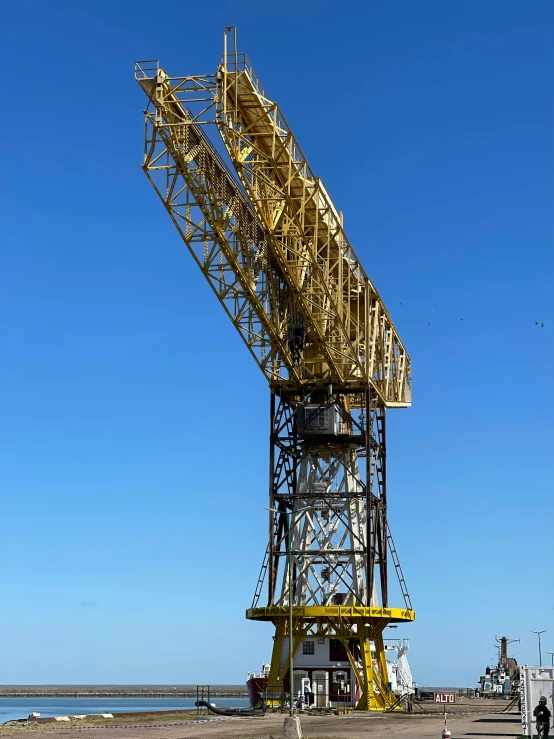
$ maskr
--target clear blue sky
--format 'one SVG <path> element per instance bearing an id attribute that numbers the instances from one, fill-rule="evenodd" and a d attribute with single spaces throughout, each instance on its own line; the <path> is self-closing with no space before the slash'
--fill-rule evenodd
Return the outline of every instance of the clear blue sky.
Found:
<path id="1" fill-rule="evenodd" d="M 268 93 L 280 103 L 310 162 L 345 215 L 345 230 L 381 292 L 414 361 L 413 409 L 389 413 L 390 520 L 418 617 L 416 624 L 390 634 L 410 638 L 414 678 L 421 683 L 472 685 L 492 656 L 495 633 L 522 638 L 512 651 L 521 662 L 536 661 L 535 629 L 546 629 L 544 649 L 554 651 L 552 418 L 553 404 L 553 3 L 549 0 L 421 0 L 359 3 L 292 2 L 197 3 L 128 1 L 31 2 L 20 0 L 3 8 L 3 226 L 1 260 L 1 492 L 0 683 L 239 682 L 271 654 L 271 628 L 245 620 L 266 543 L 268 393 L 264 380 L 215 300 L 141 171 L 144 96 L 132 77 L 134 59 L 158 58 L 173 75 L 214 72 L 222 50 L 222 26 L 236 23 L 240 48 L 249 55 Z"/>

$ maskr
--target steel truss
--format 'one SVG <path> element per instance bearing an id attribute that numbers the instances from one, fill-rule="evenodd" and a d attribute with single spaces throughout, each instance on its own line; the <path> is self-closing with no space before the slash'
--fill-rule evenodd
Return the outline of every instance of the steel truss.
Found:
<path id="1" fill-rule="evenodd" d="M 245 55 L 230 55 L 215 75 L 170 77 L 156 63 L 136 62 L 135 77 L 151 101 L 146 113 L 145 160 L 143 166 L 183 238 L 257 362 L 274 390 L 332 383 L 363 391 L 369 384 L 388 407 L 408 407 L 411 402 L 411 374 L 409 357 L 396 331 L 385 306 L 348 241 L 341 220 L 320 179 L 314 176 L 277 105 L 268 99 Z M 209 125 L 217 127 L 241 183 L 231 175 L 202 129 Z M 230 280 L 216 278 L 218 258 Z M 206 254 L 217 259 L 210 271 Z M 213 163 L 211 170 L 201 164 L 208 159 Z M 189 179 L 195 176 L 199 192 Z M 223 244 L 229 240 L 231 253 Z"/>
<path id="2" fill-rule="evenodd" d="M 314 175 L 277 104 L 266 95 L 247 58 L 226 46 L 217 74 L 171 77 L 154 62 L 135 64 L 135 76 L 149 100 L 145 116 L 145 144 L 143 168 L 188 249 L 268 381 L 271 390 L 269 542 L 248 618 L 273 621 L 276 629 L 269 684 L 281 695 L 288 668 L 281 655 L 290 636 L 295 650 L 306 636 L 341 640 L 362 691 L 357 707 L 385 709 L 395 700 L 388 690 L 382 631 L 389 623 L 413 620 L 414 615 L 387 521 L 386 459 L 386 409 L 411 405 L 411 362 L 381 299 L 344 234 L 342 214 L 337 211 L 319 178 Z M 299 426 L 299 415 L 311 407 L 338 414 L 333 433 L 313 433 Z M 392 557 L 405 601 L 404 609 L 388 607 L 388 554 Z M 227 167 L 206 132 L 216 129 L 239 179 Z M 287 552 L 292 562 L 292 588 L 284 574 Z M 268 589 L 267 606 L 259 606 L 265 583 Z M 291 633 L 286 620 L 291 600 L 293 615 Z M 214 356 L 222 371 L 227 371 L 224 357 Z"/>
<path id="3" fill-rule="evenodd" d="M 288 665 L 283 656 L 284 640 L 288 644 L 287 607 L 292 596 L 295 648 L 307 636 L 334 638 L 343 642 L 362 688 L 359 708 L 388 708 L 396 700 L 387 689 L 386 664 L 381 632 L 391 620 L 412 620 L 411 604 L 400 569 L 399 574 L 406 607 L 400 612 L 395 608 L 395 618 L 383 618 L 380 608 L 388 610 L 388 582 L 387 561 L 389 534 L 387 518 L 385 424 L 386 411 L 378 395 L 369 388 L 361 397 L 330 392 L 325 398 L 315 393 L 302 401 L 286 395 L 271 397 L 269 544 L 249 618 L 266 619 L 271 615 L 277 627 L 269 679 L 276 692 L 287 674 Z M 309 413 L 314 406 L 318 408 L 339 409 L 341 434 L 300 434 L 298 426 L 299 413 Z M 260 608 L 261 585 L 267 570 L 268 608 Z M 304 617 L 314 608 L 326 613 L 326 626 L 321 620 Z M 346 607 L 361 608 L 364 616 L 343 618 Z M 289 554 L 292 562 L 292 594 L 286 566 Z M 369 638 L 373 642 L 376 664 L 371 658 Z"/>
<path id="4" fill-rule="evenodd" d="M 312 366 L 321 380 L 364 389 L 369 383 L 389 407 L 410 405 L 411 399 L 410 368 L 408 356 L 380 296 L 366 274 L 344 232 L 342 215 L 337 211 L 320 179 L 314 175 L 278 105 L 268 97 L 246 56 L 238 53 L 225 53 L 219 76 L 220 88 L 217 104 L 220 132 L 234 167 L 264 227 L 271 250 L 296 299 L 305 320 L 309 342 L 304 352 L 303 363 Z"/>
<path id="5" fill-rule="evenodd" d="M 383 629 L 390 623 L 408 622 L 414 620 L 414 612 L 409 609 L 342 606 L 296 607 L 292 608 L 294 614 L 292 635 L 293 651 L 296 653 L 304 639 L 320 638 L 337 640 L 343 644 L 352 671 L 360 687 L 360 696 L 355 707 L 360 710 L 387 710 L 397 704 L 397 698 L 389 689 L 383 635 Z M 289 632 L 288 628 L 287 607 L 253 608 L 246 612 L 251 619 L 271 621 L 276 625 L 272 658 L 266 698 L 269 704 L 279 699 L 284 691 L 290 690 L 290 677 L 287 673 L 288 665 L 283 665 L 282 654 L 288 651 Z"/>
<path id="6" fill-rule="evenodd" d="M 268 258 L 265 235 L 247 198 L 202 129 L 203 117 L 191 115 L 183 103 L 197 104 L 212 100 L 208 108 L 213 110 L 214 77 L 185 78 L 175 87 L 162 70 L 157 70 L 154 78 L 139 76 L 139 82 L 152 101 L 145 113 L 145 152 L 143 169 L 196 262 L 256 361 L 270 382 L 299 383 L 300 377 L 287 342 L 288 316 L 291 301 L 288 288 Z M 176 88 L 182 97 L 178 103 Z M 207 113 L 205 104 L 201 113 Z"/>

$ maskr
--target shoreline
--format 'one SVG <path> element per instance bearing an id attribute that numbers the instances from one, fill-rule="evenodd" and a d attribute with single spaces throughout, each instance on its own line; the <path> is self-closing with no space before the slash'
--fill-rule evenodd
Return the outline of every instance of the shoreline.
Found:
<path id="1" fill-rule="evenodd" d="M 197 698 L 197 686 L 183 686 L 175 687 L 155 686 L 135 687 L 129 686 L 120 688 L 113 686 L 106 687 L 70 686 L 46 686 L 10 687 L 0 686 L 0 698 Z M 210 697 L 219 698 L 248 698 L 248 693 L 246 687 L 238 686 L 209 686 Z M 204 687 L 204 695 L 207 695 L 207 686 L 199 686 L 200 690 Z"/>

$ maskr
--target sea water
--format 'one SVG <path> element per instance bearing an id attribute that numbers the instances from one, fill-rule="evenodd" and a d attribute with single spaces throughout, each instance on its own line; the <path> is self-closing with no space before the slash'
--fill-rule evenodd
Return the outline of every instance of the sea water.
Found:
<path id="1" fill-rule="evenodd" d="M 179 710 L 195 708 L 196 698 L 84 698 L 61 697 L 57 698 L 25 697 L 27 698 L 0 698 L 0 724 L 13 719 L 26 718 L 32 712 L 39 712 L 41 717 L 99 713 L 112 713 Z M 219 707 L 229 707 L 236 708 L 249 706 L 249 700 L 245 698 L 210 697 L 210 702 L 214 703 Z"/>

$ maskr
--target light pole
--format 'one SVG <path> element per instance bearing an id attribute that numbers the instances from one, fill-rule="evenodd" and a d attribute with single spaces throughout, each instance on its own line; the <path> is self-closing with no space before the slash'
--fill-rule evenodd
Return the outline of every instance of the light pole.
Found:
<path id="1" fill-rule="evenodd" d="M 293 644 L 293 586 L 293 573 L 291 549 L 291 536 L 292 518 L 295 511 L 279 510 L 272 508 L 267 508 L 268 511 L 279 514 L 285 514 L 287 517 L 287 553 L 289 605 L 288 622 L 289 640 L 289 688 L 290 698 L 289 715 L 294 717 L 293 696 L 294 689 L 293 666 L 294 653 Z"/>
<path id="2" fill-rule="evenodd" d="M 551 666 L 553 666 L 554 668 L 554 652 L 548 652 L 546 653 L 551 655 Z"/>
<path id="3" fill-rule="evenodd" d="M 293 511 L 291 510 L 287 512 L 287 554 L 288 574 L 289 606 L 289 625 L 288 629 L 289 633 L 289 689 L 290 697 L 289 716 L 294 716 L 293 698 L 294 688 L 294 684 L 293 661 L 294 657 L 293 638 L 293 574 L 291 550 L 291 531 Z"/>
<path id="4" fill-rule="evenodd" d="M 542 630 L 540 631 L 531 631 L 531 633 L 533 633 L 537 634 L 538 638 L 539 658 L 539 666 L 542 666 L 542 662 L 541 643 L 540 636 L 541 634 L 546 632 L 546 630 Z"/>

